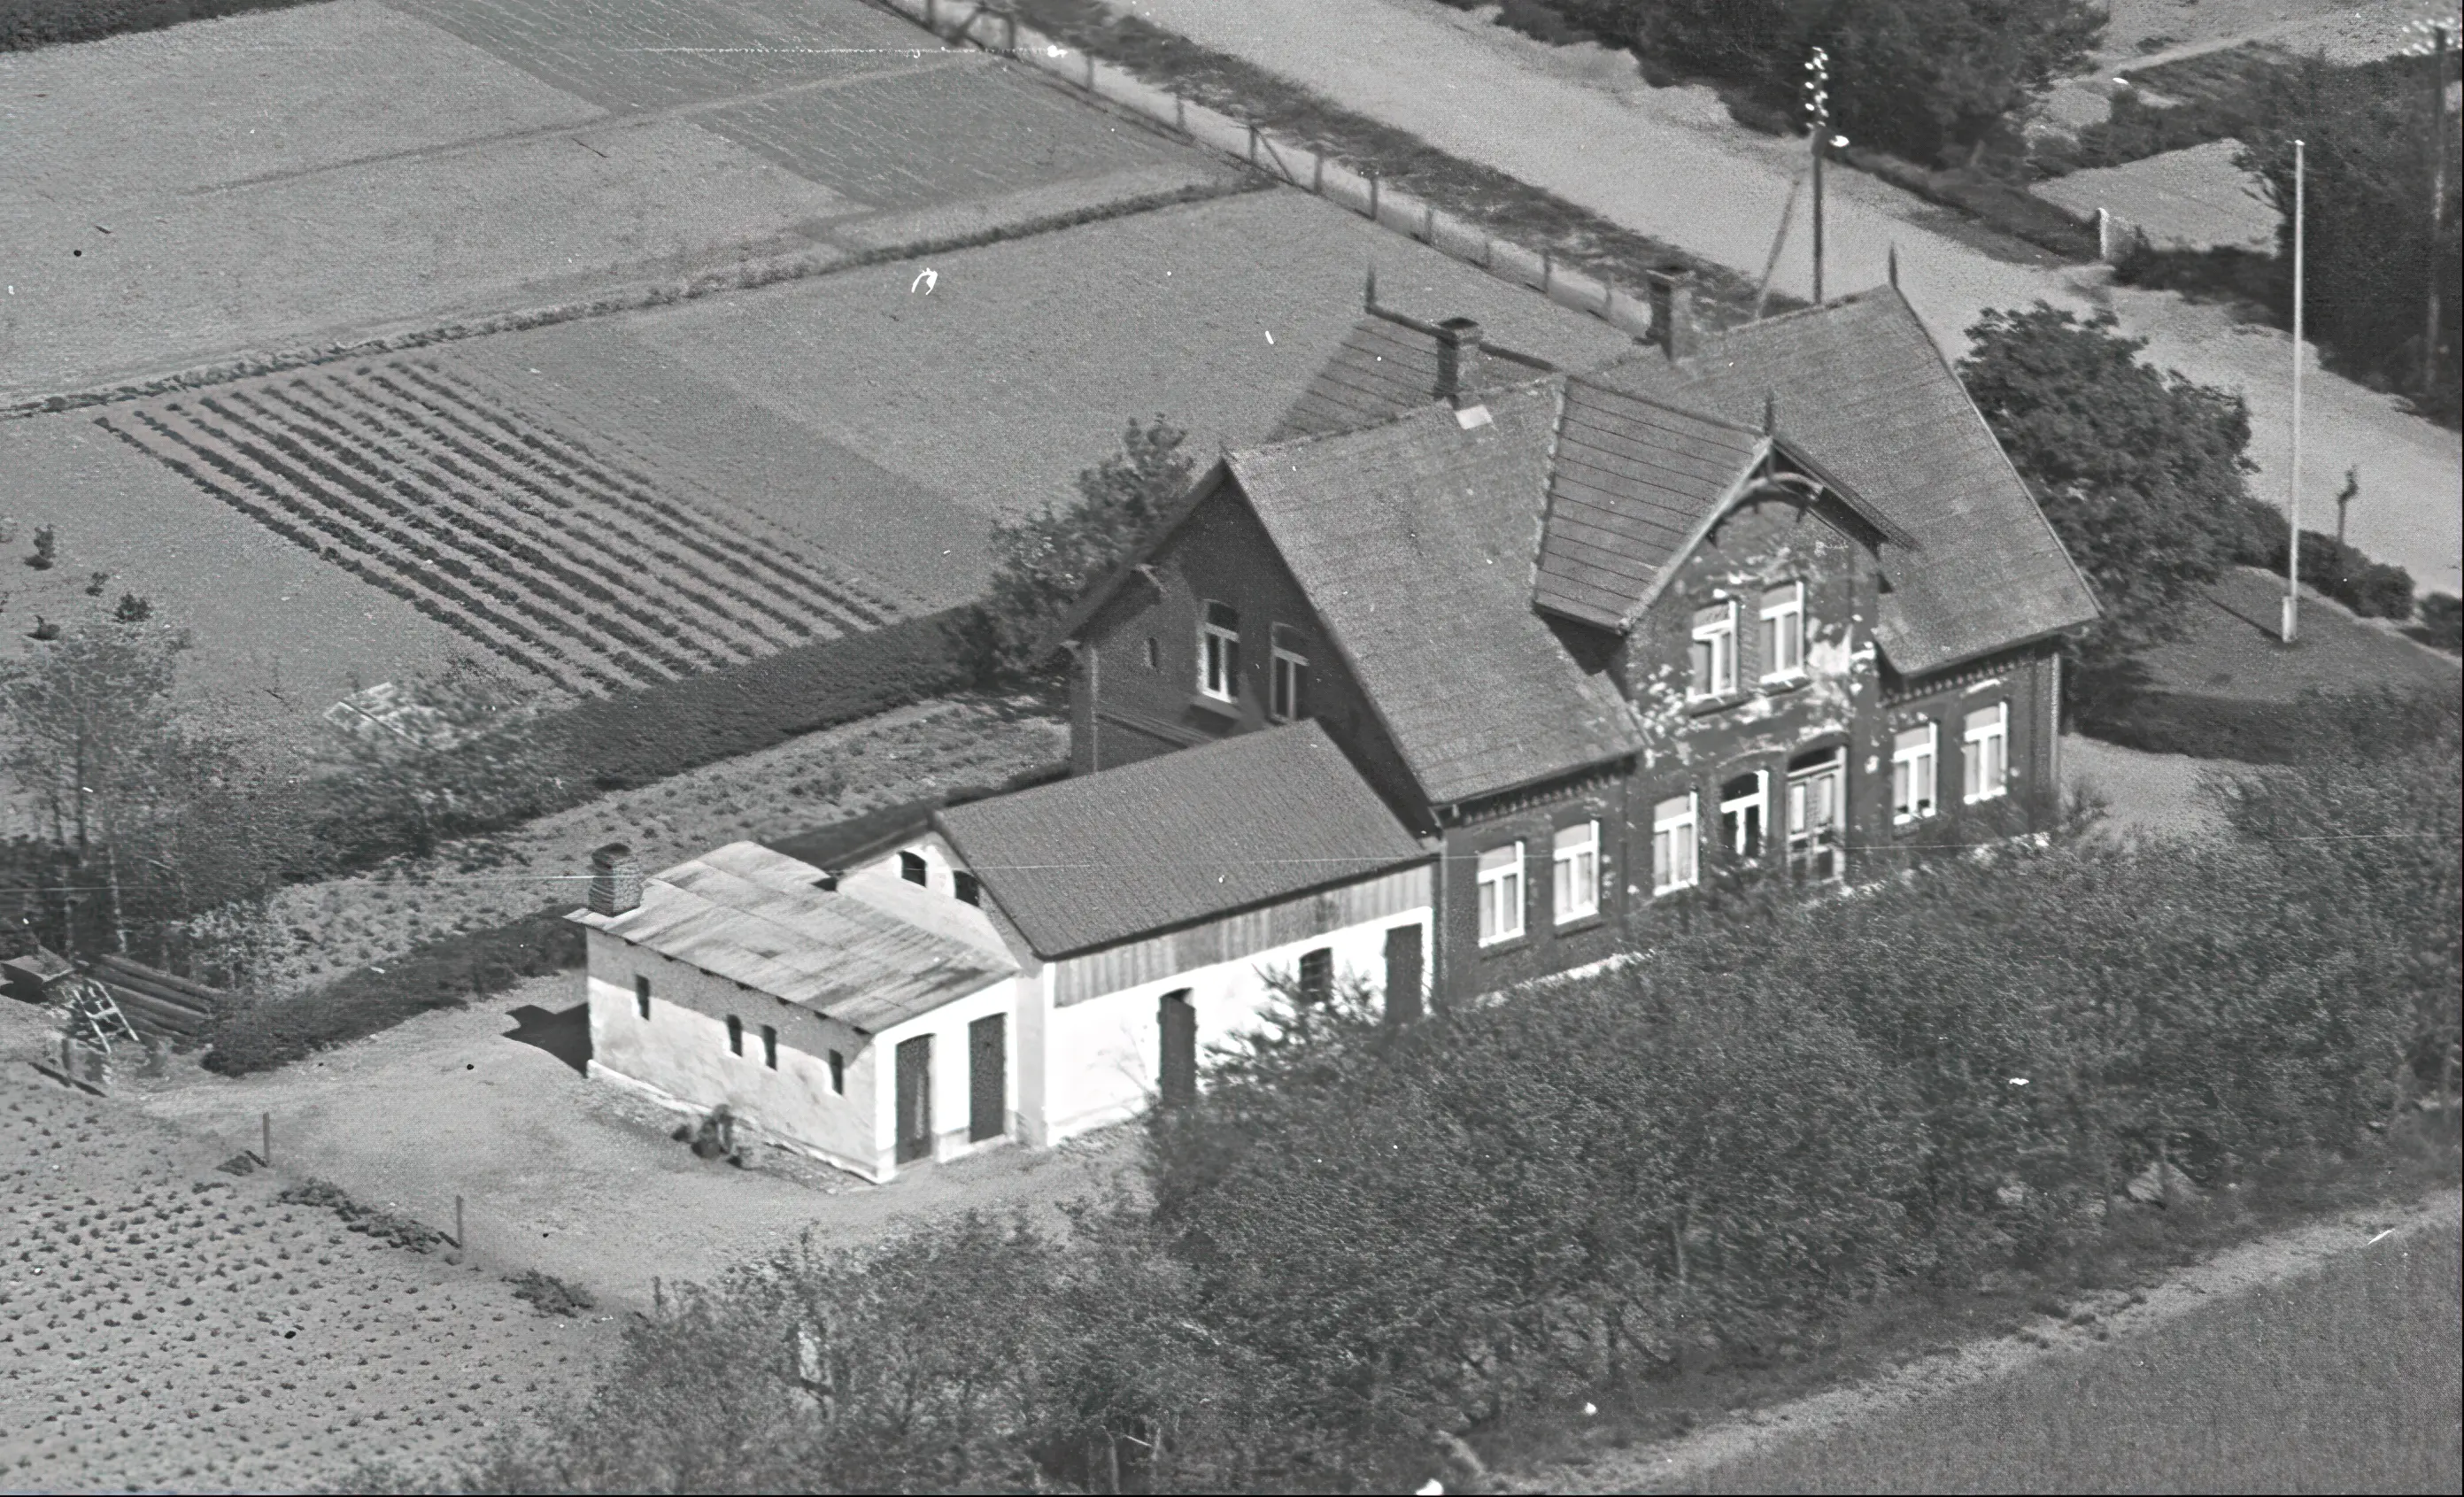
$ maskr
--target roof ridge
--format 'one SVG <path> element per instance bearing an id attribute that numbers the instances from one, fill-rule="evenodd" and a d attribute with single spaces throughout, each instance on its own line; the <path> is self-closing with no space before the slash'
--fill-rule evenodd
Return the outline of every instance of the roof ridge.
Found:
<path id="1" fill-rule="evenodd" d="M 1589 389 L 1624 401 L 1682 415 L 1707 425 L 1741 433 L 1750 437 L 1759 437 L 1767 433 L 1747 423 L 1738 422 L 1696 407 L 1619 388 L 1597 378 L 1592 372 L 1568 376 L 1569 385 L 1579 381 Z"/>
<path id="2" fill-rule="evenodd" d="M 1252 458 L 1264 454 L 1286 451 L 1390 428 L 1412 420 L 1432 418 L 1440 412 L 1451 414 L 1454 408 L 1443 397 L 1432 397 L 1427 401 L 1374 421 L 1326 431 L 1308 433 L 1252 447 L 1230 449 L 1223 453 L 1224 460 Z M 1494 387 L 1481 403 L 1490 396 L 1515 393 L 1574 377 L 1561 370 L 1552 370 Z"/>

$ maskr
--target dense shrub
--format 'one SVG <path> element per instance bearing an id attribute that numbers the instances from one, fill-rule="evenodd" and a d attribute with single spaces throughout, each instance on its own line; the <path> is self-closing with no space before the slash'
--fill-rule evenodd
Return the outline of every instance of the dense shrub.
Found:
<path id="1" fill-rule="evenodd" d="M 1812 905 L 1763 901 L 1613 971 L 1392 1028 L 1363 988 L 1305 1003 L 1289 988 L 1266 1024 L 1216 1058 L 1197 1104 L 1152 1119 L 1153 1200 L 1080 1209 L 1068 1238 L 974 1221 L 853 1257 L 781 1254 L 639 1326 L 593 1403 L 553 1419 L 543 1440 L 508 1435 L 465 1481 L 480 1490 L 913 1490 L 991 1486 L 1091 1490 L 1377 1490 L 1461 1480 L 1448 1452 L 1526 1410 L 1608 1397 L 1705 1354 L 1753 1358 L 1807 1345 L 1860 1298 L 2059 1254 L 2101 1232 L 2127 1180 L 2160 1159 L 2211 1188 L 2275 1160 L 2358 1151 L 2424 1077 L 2451 1085 L 2463 898 L 2453 849 L 2464 829 L 2458 706 L 2392 696 L 2342 703 L 2302 771 L 2220 782 L 2230 840 L 2125 849 L 2060 841 L 1952 859 Z"/>
<path id="2" fill-rule="evenodd" d="M 0 52 L 99 39 L 108 36 L 161 29 L 187 22 L 306 4 L 311 0 L 0 0 Z"/>
<path id="3" fill-rule="evenodd" d="M 209 1069 L 232 1077 L 272 1069 L 313 1053 L 378 1032 L 426 1011 L 465 1006 L 470 1000 L 501 992 L 524 979 L 577 967 L 583 957 L 581 932 L 565 919 L 575 906 L 562 900 L 531 914 L 488 930 L 467 933 L 429 943 L 402 957 L 358 970 L 317 991 L 253 1006 L 224 1022 L 202 1064 Z"/>
<path id="4" fill-rule="evenodd" d="M 2464 602 L 2453 595 L 2433 593 L 2421 600 L 2422 637 L 2435 648 L 2453 651 L 2464 649 Z"/>

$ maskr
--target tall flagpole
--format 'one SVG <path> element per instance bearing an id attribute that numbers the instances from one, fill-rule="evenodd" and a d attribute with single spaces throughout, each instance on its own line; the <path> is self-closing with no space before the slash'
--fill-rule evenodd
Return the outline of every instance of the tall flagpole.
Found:
<path id="1" fill-rule="evenodd" d="M 2304 323 L 2304 279 L 2306 196 L 2304 142 L 2296 140 L 2295 146 L 2295 196 L 2293 232 L 2292 392 L 2291 458 L 2288 493 L 2288 558 L 2287 589 L 2282 603 L 2281 637 L 2285 645 L 2297 643 L 2298 606 L 2302 397 L 2301 386 Z"/>

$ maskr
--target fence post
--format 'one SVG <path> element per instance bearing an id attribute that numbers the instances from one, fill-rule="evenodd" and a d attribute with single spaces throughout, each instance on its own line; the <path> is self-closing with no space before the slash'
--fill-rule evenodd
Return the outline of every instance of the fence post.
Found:
<path id="1" fill-rule="evenodd" d="M 1485 272 L 1494 274 L 1494 237 L 1484 235 L 1482 267 Z"/>
<path id="2" fill-rule="evenodd" d="M 1551 251 L 1544 249 L 1543 255 L 1543 281 L 1542 290 L 1545 297 L 1551 293 L 1553 281 L 1553 256 Z"/>
<path id="3" fill-rule="evenodd" d="M 1424 243 L 1434 246 L 1435 242 L 1434 231 L 1434 215 L 1435 211 L 1433 203 L 1424 203 L 1423 225 L 1422 238 Z"/>
<path id="4" fill-rule="evenodd" d="M 1615 327 L 1615 283 L 1603 277 L 1604 295 L 1603 306 L 1600 314 L 1603 320 Z"/>
<path id="5" fill-rule="evenodd" d="M 1257 165 L 1260 130 L 1253 120 L 1247 122 L 1247 153 L 1248 165 L 1254 169 Z"/>
<path id="6" fill-rule="evenodd" d="M 270 1112 L 261 1113 L 261 1147 L 260 1157 L 263 1163 L 270 1167 L 271 1163 L 271 1137 Z"/>
<path id="7" fill-rule="evenodd" d="M 1086 90 L 1091 94 L 1096 93 L 1096 63 L 1091 52 L 1085 54 L 1087 73 Z"/>
<path id="8" fill-rule="evenodd" d="M 1313 195 L 1323 196 L 1323 174 L 1324 155 L 1322 149 L 1312 149 L 1313 162 L 1311 188 Z"/>
<path id="9" fill-rule="evenodd" d="M 938 37 L 937 13 L 937 0 L 924 0 L 925 21 L 927 28 Z"/>
<path id="10" fill-rule="evenodd" d="M 464 1222 L 464 1198 L 457 1194 L 454 1203 L 454 1216 L 455 1223 L 454 1245 L 457 1252 L 465 1251 L 467 1247 Z"/>
<path id="11" fill-rule="evenodd" d="M 1373 171 L 1368 177 L 1369 192 L 1369 216 L 1373 224 L 1379 222 L 1379 179 Z"/>
<path id="12" fill-rule="evenodd" d="M 2111 215 L 2106 208 L 2099 206 L 2096 219 L 2100 263 L 2111 263 Z"/>
<path id="13" fill-rule="evenodd" d="M 1005 13 L 1003 18 L 1006 24 L 1006 55 L 1015 58 L 1017 53 L 1017 19 L 1015 13 Z"/>
<path id="14" fill-rule="evenodd" d="M 1176 81 L 1171 88 L 1176 111 L 1176 126 L 1185 137 L 1188 133 L 1185 111 L 1185 99 Z"/>

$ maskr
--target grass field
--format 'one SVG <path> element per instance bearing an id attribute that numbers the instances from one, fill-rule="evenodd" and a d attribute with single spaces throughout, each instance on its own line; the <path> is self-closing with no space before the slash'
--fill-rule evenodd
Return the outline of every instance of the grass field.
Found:
<path id="1" fill-rule="evenodd" d="M 2458 678 L 2457 660 L 2423 649 L 2390 630 L 2358 619 L 2339 604 L 2304 593 L 2297 644 L 2288 649 L 2277 640 L 2283 578 L 2251 568 L 2234 566 L 2190 608 L 2186 636 L 2149 651 L 2145 657 L 2156 690 L 2264 701 L 2293 701 L 2305 690 L 2341 691 L 2382 685 L 2403 687 L 2453 685 Z"/>
<path id="2" fill-rule="evenodd" d="M 1914 1405 L 1855 1430 L 1784 1443 L 1715 1470 L 1694 1489 L 1722 1492 L 2455 1491 L 2464 1481 L 2464 1442 L 2455 1415 L 2464 1390 L 2464 1333 L 2458 1333 L 2458 1279 L 2464 1249 L 2452 1216 L 2441 1226 L 2351 1252 L 2320 1272 L 2249 1289 L 2164 1325 Z"/>
<path id="3" fill-rule="evenodd" d="M 459 1266 L 348 1233 L 331 1212 L 275 1200 L 277 1181 L 261 1173 L 237 1180 L 212 1170 L 223 1150 L 41 1077 L 22 1059 L 40 1032 L 33 1009 L 0 999 L 0 1485 L 17 1490 L 294 1491 L 335 1480 L 358 1457 L 415 1464 L 464 1452 L 487 1428 L 583 1386 L 605 1344 L 605 1325 L 548 1321 L 523 1306 L 479 1259 Z"/>

